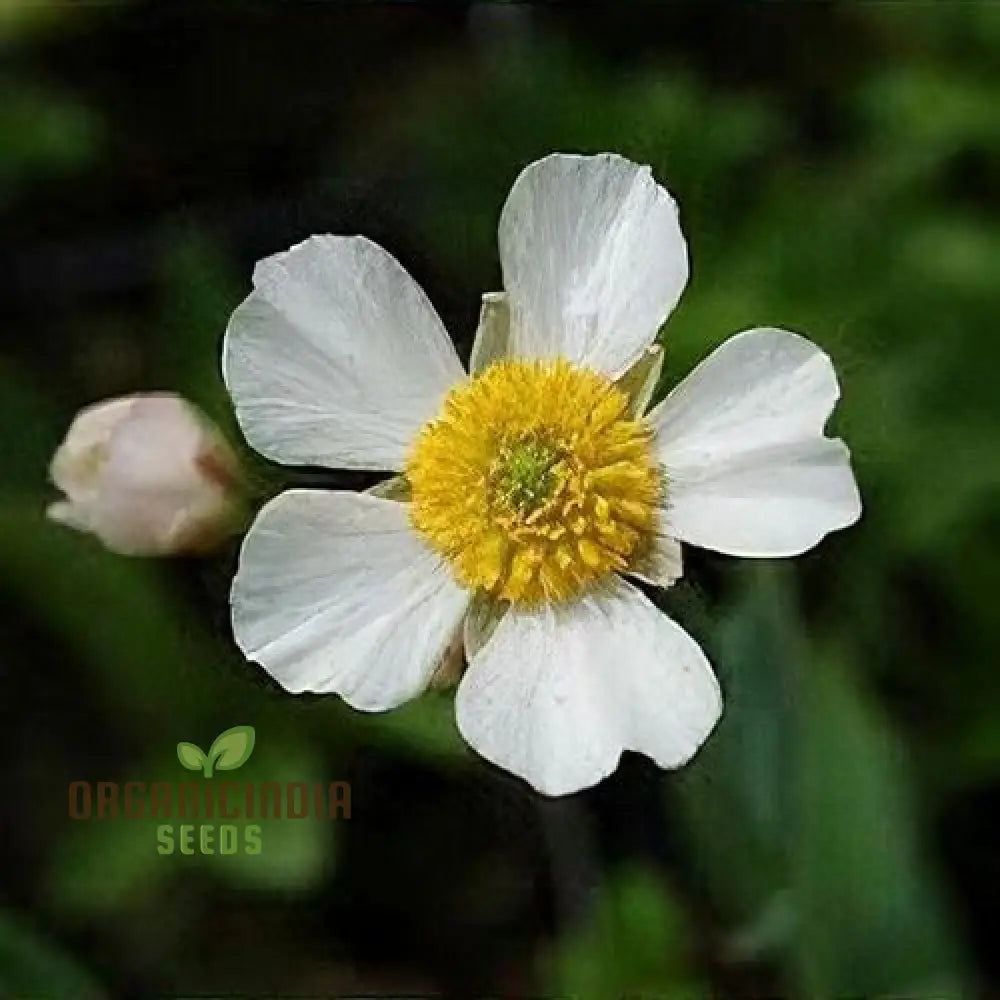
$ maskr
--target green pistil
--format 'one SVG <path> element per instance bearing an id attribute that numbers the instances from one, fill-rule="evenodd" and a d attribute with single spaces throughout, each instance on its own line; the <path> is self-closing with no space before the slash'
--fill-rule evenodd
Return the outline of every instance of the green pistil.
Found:
<path id="1" fill-rule="evenodd" d="M 531 513 L 550 496 L 554 483 L 553 467 L 558 459 L 557 453 L 550 447 L 540 442 L 528 440 L 508 446 L 502 450 L 498 464 L 497 490 L 508 507 L 523 514 Z"/>

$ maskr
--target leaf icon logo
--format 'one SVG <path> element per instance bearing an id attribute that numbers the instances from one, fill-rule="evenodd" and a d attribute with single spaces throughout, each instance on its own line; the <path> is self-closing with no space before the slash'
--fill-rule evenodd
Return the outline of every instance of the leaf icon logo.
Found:
<path id="1" fill-rule="evenodd" d="M 187 770 L 202 771 L 204 778 L 211 778 L 215 770 L 234 770 L 240 767 L 249 759 L 255 744 L 255 728 L 246 724 L 230 728 L 219 734 L 213 742 L 207 754 L 195 744 L 188 742 L 177 743 L 177 755 L 180 762 Z"/>

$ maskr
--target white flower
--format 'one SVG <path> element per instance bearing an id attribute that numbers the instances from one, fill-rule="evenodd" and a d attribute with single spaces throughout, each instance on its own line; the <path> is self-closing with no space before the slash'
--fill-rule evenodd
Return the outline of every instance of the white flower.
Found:
<path id="1" fill-rule="evenodd" d="M 75 417 L 49 468 L 52 480 L 67 498 L 49 506 L 48 515 L 57 521 L 97 536 L 110 550 L 127 555 L 162 555 L 204 551 L 238 526 L 234 519 L 240 474 L 236 458 L 221 434 L 195 406 L 175 394 L 148 393 L 108 400 L 86 407 Z"/>
<path id="2" fill-rule="evenodd" d="M 226 334 L 222 368 L 249 443 L 278 462 L 404 472 L 376 494 L 291 489 L 264 506 L 245 541 L 232 593 L 233 628 L 239 646 L 290 691 L 335 692 L 359 710 L 387 710 L 421 693 L 461 628 L 469 666 L 455 695 L 458 727 L 477 752 L 553 796 L 593 785 L 614 770 L 623 750 L 641 751 L 667 769 L 684 764 L 704 741 L 722 711 L 718 684 L 699 646 L 625 577 L 667 586 L 681 574 L 680 541 L 742 556 L 769 557 L 799 554 L 860 516 L 860 502 L 845 446 L 822 432 L 840 391 L 828 356 L 800 335 L 773 329 L 747 330 L 724 343 L 643 420 L 661 358 L 652 341 L 686 285 L 688 262 L 675 204 L 649 171 L 614 154 L 552 155 L 529 166 L 516 181 L 500 218 L 499 241 L 505 292 L 486 295 L 468 378 L 431 303 L 394 257 L 362 237 L 317 236 L 257 264 L 253 291 L 234 313 Z"/>

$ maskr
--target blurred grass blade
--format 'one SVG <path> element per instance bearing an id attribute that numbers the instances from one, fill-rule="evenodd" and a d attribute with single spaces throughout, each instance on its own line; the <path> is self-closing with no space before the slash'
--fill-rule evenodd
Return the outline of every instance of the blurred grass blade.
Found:
<path id="1" fill-rule="evenodd" d="M 861 995 L 964 996 L 962 962 L 933 871 L 918 839 L 917 813 L 910 794 L 908 768 L 901 749 L 874 706 L 867 703 L 844 666 L 826 658 L 804 670 L 800 741 L 798 833 L 795 839 L 794 878 L 801 919 L 794 958 L 803 989 L 810 996 Z"/>
<path id="2" fill-rule="evenodd" d="M 962 983 L 964 967 L 933 870 L 919 843 L 919 816 L 910 795 L 908 766 L 884 719 L 864 698 L 845 663 L 817 653 L 794 606 L 791 569 L 762 565 L 744 571 L 742 593 L 720 627 L 712 651 L 728 701 L 724 720 L 694 767 L 682 777 L 681 803 L 698 869 L 721 912 L 740 929 L 731 937 L 729 959 L 740 961 L 781 957 L 791 978 L 806 996 L 955 995 Z"/>
<path id="3" fill-rule="evenodd" d="M 10 603 L 45 624 L 52 634 L 65 640 L 105 683 L 108 701 L 146 740 L 171 726 L 171 712 L 181 712 L 193 698 L 201 705 L 222 689 L 223 679 L 207 668 L 221 657 L 198 622 L 192 624 L 164 585 L 163 568 L 153 561 L 110 556 L 92 540 L 46 520 L 41 507 L 19 500 L 0 502 L 0 562 L 5 570 L 0 588 Z"/>
<path id="4" fill-rule="evenodd" d="M 729 918 L 738 922 L 750 921 L 771 904 L 774 893 L 786 886 L 791 813 L 789 789 L 795 765 L 794 724 L 797 684 L 794 668 L 796 641 L 794 619 L 787 606 L 789 598 L 781 577 L 770 567 L 744 567 L 741 597 L 716 630 L 709 651 L 724 691 L 726 706 L 722 721 L 690 768 L 678 775 L 676 785 L 681 790 L 680 807 L 689 832 L 696 868 Z"/>
<path id="5" fill-rule="evenodd" d="M 681 1000 L 705 995 L 704 984 L 699 984 L 688 965 L 688 944 L 684 916 L 678 904 L 658 873 L 641 868 L 630 868 L 614 875 L 604 886 L 588 922 L 565 937 L 551 957 L 546 987 L 555 995 L 590 1000 L 627 996 L 654 996 L 663 1000 Z"/>

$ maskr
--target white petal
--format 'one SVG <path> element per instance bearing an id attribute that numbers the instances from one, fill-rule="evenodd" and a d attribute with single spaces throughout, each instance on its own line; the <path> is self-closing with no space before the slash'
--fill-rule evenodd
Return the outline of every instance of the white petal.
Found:
<path id="1" fill-rule="evenodd" d="M 427 549 L 410 527 L 406 505 L 369 495 L 319 490 L 289 490 L 265 505 L 245 539 L 231 597 L 234 635 L 245 656 L 262 664 L 288 691 L 336 692 L 357 709 L 377 711 L 393 707 L 422 692 L 460 624 L 469 598 L 439 558 Z"/>
<path id="2" fill-rule="evenodd" d="M 648 416 L 656 430 L 656 449 L 667 475 L 667 520 L 670 532 L 682 541 L 742 557 L 773 557 L 795 555 L 812 547 L 826 534 L 856 522 L 862 509 L 845 444 L 823 436 L 823 427 L 840 393 L 831 360 L 818 347 L 797 334 L 775 329 L 758 329 L 735 335 L 716 349 Z"/>
<path id="3" fill-rule="evenodd" d="M 509 344 L 510 318 L 507 297 L 504 292 L 491 292 L 482 294 L 480 316 L 470 358 L 469 370 L 472 375 L 478 374 L 495 361 L 506 356 Z"/>
<path id="4" fill-rule="evenodd" d="M 553 154 L 528 166 L 514 182 L 499 223 L 499 247 L 505 286 L 511 305 L 511 354 L 517 356 L 562 357 L 613 376 L 620 374 L 648 347 L 682 292 L 688 277 L 687 252 L 673 199 L 653 178 L 650 170 L 612 153 L 591 156 Z"/>
<path id="5" fill-rule="evenodd" d="M 624 748 L 646 753 L 662 767 L 675 768 L 688 761 L 711 731 L 721 712 L 721 698 L 716 678 L 697 644 L 638 590 L 617 577 L 603 590 L 563 604 L 511 609 L 500 622 L 489 641 L 472 660 L 456 695 L 457 722 L 464 737 L 483 757 L 520 776 L 545 795 L 564 795 L 593 785 L 614 771 Z"/>
<path id="6" fill-rule="evenodd" d="M 407 448 L 419 426 L 435 415 L 446 391 L 465 376 L 453 346 L 431 303 L 402 266 L 384 249 L 362 237 L 314 236 L 288 250 L 259 262 L 254 273 L 254 292 L 236 309 L 227 328 L 223 351 L 223 373 L 244 432 L 251 445 L 276 461 L 344 468 L 399 470 L 403 467 Z"/>

